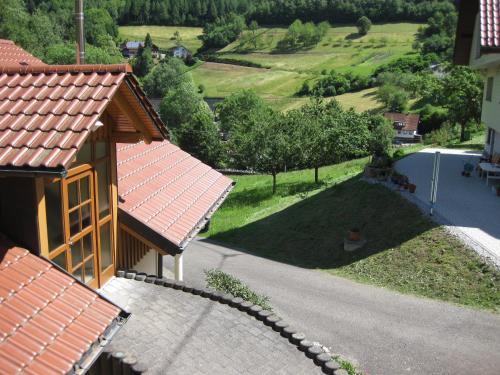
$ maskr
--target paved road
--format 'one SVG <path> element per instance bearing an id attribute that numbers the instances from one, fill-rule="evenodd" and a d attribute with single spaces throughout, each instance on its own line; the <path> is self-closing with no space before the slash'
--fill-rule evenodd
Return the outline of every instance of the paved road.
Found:
<path id="1" fill-rule="evenodd" d="M 389 375 L 408 374 L 498 375 L 500 371 L 500 316 L 439 302 L 400 294 L 383 289 L 357 283 L 321 272 L 291 266 L 212 244 L 196 239 L 185 252 L 185 280 L 196 285 L 204 285 L 203 269 L 219 268 L 240 278 L 253 289 L 269 296 L 279 315 L 304 331 L 307 336 L 331 348 L 333 352 L 343 354 L 359 363 L 361 369 L 372 375 L 381 374 Z M 165 266 L 172 270 L 172 259 L 165 259 Z"/>

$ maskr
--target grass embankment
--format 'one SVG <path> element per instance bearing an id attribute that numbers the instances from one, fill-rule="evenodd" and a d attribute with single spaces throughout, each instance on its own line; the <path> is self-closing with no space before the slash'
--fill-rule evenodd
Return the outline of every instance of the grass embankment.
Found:
<path id="1" fill-rule="evenodd" d="M 119 29 L 119 33 L 121 37 L 130 41 L 143 41 L 148 33 L 150 33 L 154 43 L 161 48 L 167 49 L 175 46 L 175 40 L 171 39 L 176 31 L 179 31 L 182 39 L 182 45 L 189 49 L 195 54 L 201 46 L 201 41 L 197 38 L 202 32 L 202 28 L 198 27 L 161 26 L 121 26 Z"/>
<path id="2" fill-rule="evenodd" d="M 276 195 L 271 195 L 270 176 L 234 176 L 237 185 L 231 195 L 215 216 L 209 234 L 210 238 L 240 247 L 253 254 L 302 267 L 315 269 L 404 292 L 486 309 L 500 311 L 500 273 L 482 262 L 476 254 L 442 228 L 423 215 L 416 207 L 397 194 L 379 185 L 371 185 L 355 177 L 363 168 L 366 158 L 320 169 L 320 174 L 323 184 L 319 186 L 313 183 L 313 171 L 309 170 L 293 172 L 278 175 L 278 189 Z M 343 240 L 351 227 L 362 227 L 362 231 L 368 242 L 363 249 L 353 253 L 343 252 Z"/>

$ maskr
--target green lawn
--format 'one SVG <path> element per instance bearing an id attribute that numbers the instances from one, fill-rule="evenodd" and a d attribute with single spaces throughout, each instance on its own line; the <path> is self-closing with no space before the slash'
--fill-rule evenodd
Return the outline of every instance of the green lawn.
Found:
<path id="1" fill-rule="evenodd" d="M 174 32 L 179 30 L 182 40 L 182 44 L 194 53 L 201 47 L 201 41 L 197 38 L 202 32 L 202 28 L 198 27 L 163 26 L 122 26 L 118 28 L 120 36 L 128 40 L 144 40 L 145 36 L 149 32 L 153 40 L 153 42 L 161 48 L 167 48 L 174 47 L 176 43 L 172 39 Z"/>
<path id="2" fill-rule="evenodd" d="M 313 184 L 313 170 L 296 171 L 278 175 L 278 188 L 276 196 L 271 194 L 271 176 L 235 176 L 236 187 L 224 204 L 214 217 L 208 236 L 214 240 L 237 246 L 257 255 L 306 268 L 318 269 L 338 275 L 408 293 L 496 311 L 500 311 L 500 273 L 482 262 L 474 253 L 440 227 L 421 214 L 418 209 L 400 196 L 381 186 L 368 184 L 357 177 L 367 160 L 361 159 L 320 169 L 321 186 Z M 348 230 L 353 226 L 360 227 L 368 242 L 362 250 L 354 253 L 343 252 L 342 242 Z"/>

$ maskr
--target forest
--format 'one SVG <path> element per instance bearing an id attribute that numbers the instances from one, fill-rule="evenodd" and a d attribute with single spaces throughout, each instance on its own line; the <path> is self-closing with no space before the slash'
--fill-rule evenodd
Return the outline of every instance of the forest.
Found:
<path id="1" fill-rule="evenodd" d="M 327 21 L 331 23 L 354 23 L 362 16 L 366 16 L 375 22 L 425 21 L 432 15 L 453 3 L 453 0 L 190 0 L 124 0 L 119 9 L 120 15 L 118 20 L 120 24 L 188 25 L 195 25 L 202 26 L 206 23 L 227 15 L 232 12 L 245 15 L 248 22 L 254 20 L 261 24 L 290 24 L 296 19 L 318 22 Z"/>

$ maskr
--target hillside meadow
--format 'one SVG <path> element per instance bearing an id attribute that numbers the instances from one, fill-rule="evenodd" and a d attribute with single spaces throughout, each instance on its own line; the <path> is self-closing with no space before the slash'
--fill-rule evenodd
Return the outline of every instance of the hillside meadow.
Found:
<path id="1" fill-rule="evenodd" d="M 311 86 L 322 76 L 322 72 L 333 69 L 343 72 L 351 71 L 358 74 L 369 75 L 379 66 L 403 56 L 415 53 L 412 48 L 416 33 L 421 24 L 413 23 L 391 23 L 380 25 L 373 25 L 368 35 L 360 37 L 355 26 L 332 26 L 321 42 L 313 48 L 284 53 L 276 50 L 276 45 L 284 36 L 287 29 L 283 27 L 262 27 L 256 33 L 260 39 L 260 46 L 255 51 L 240 47 L 240 39 L 216 52 L 218 57 L 260 64 L 262 68 L 249 67 L 238 65 L 207 62 L 201 64 L 190 71 L 197 85 L 204 85 L 204 95 L 208 97 L 225 97 L 241 89 L 253 89 L 275 109 L 285 111 L 299 107 L 309 100 L 295 95 L 304 82 L 309 82 Z M 172 38 L 175 31 L 179 31 L 184 45 L 195 52 L 202 46 L 198 38 L 203 29 L 195 27 L 155 26 L 120 26 L 120 35 L 129 40 L 143 40 L 147 33 L 151 34 L 154 43 L 164 49 L 176 45 Z M 346 108 L 352 107 L 359 111 L 379 109 L 381 104 L 375 98 L 374 88 L 346 94 L 335 97 Z"/>

